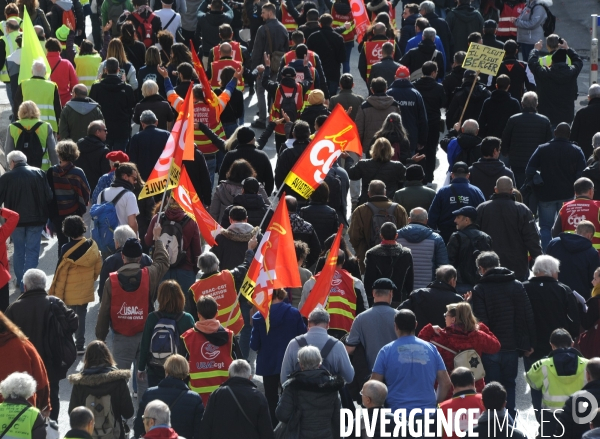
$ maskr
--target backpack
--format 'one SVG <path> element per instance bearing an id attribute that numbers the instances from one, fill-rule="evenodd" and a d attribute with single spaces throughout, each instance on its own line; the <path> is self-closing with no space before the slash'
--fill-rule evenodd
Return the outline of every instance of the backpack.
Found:
<path id="1" fill-rule="evenodd" d="M 367 202 L 366 205 L 370 208 L 372 212 L 371 231 L 371 237 L 369 243 L 370 248 L 381 243 L 380 230 L 382 225 L 387 222 L 391 222 L 397 225 L 397 221 L 394 214 L 395 210 L 398 205 L 397 203 L 392 202 L 390 206 L 386 209 L 380 209 L 370 202 Z"/>
<path id="2" fill-rule="evenodd" d="M 186 215 L 184 219 L 180 222 L 168 220 L 163 212 L 160 217 L 159 222 L 162 228 L 162 232 L 159 239 L 162 241 L 169 256 L 169 260 L 171 268 L 177 267 L 186 258 L 186 252 L 183 248 L 183 229 L 190 219 L 190 217 Z"/>
<path id="3" fill-rule="evenodd" d="M 473 349 L 467 349 L 463 351 L 459 352 L 454 351 L 445 346 L 431 340 L 431 343 L 454 354 L 454 370 L 458 367 L 466 367 L 472 371 L 475 379 L 475 381 L 485 378 L 485 370 L 482 363 L 481 358 L 477 352 Z"/>
<path id="4" fill-rule="evenodd" d="M 101 204 L 95 204 L 91 206 L 90 213 L 93 223 L 92 238 L 97 244 L 102 253 L 115 253 L 113 233 L 115 228 L 119 226 L 119 221 L 117 215 L 115 206 L 124 194 L 130 191 L 123 189 L 114 199 L 109 202 L 105 202 L 104 193 L 106 189 L 101 192 Z"/>
<path id="5" fill-rule="evenodd" d="M 298 110 L 296 101 L 296 97 L 298 90 L 298 85 L 296 85 L 292 93 L 289 97 L 281 90 L 282 100 L 280 106 L 280 112 L 285 112 L 289 117 L 291 122 L 295 122 L 298 118 Z"/>
<path id="6" fill-rule="evenodd" d="M 160 312 L 155 312 L 159 319 L 153 330 L 150 343 L 150 354 L 149 365 L 153 368 L 157 368 L 164 369 L 164 364 L 167 358 L 178 353 L 179 335 L 177 324 L 183 315 L 183 312 L 178 316 L 176 320 L 164 317 Z"/>
<path id="7" fill-rule="evenodd" d="M 19 129 L 22 130 L 17 140 L 15 147 L 15 149 L 24 153 L 27 158 L 27 164 L 34 167 L 41 168 L 43 156 L 46 154 L 47 148 L 45 149 L 41 144 L 39 137 L 36 132 L 39 127 L 43 125 L 44 121 L 38 121 L 28 130 L 18 122 L 14 122 L 13 125 Z"/>
<path id="8" fill-rule="evenodd" d="M 94 439 L 118 439 L 120 436 L 120 424 L 116 422 L 114 414 L 112 409 L 111 398 L 110 394 L 99 396 L 89 394 L 86 398 L 84 406 L 91 410 L 94 415 L 94 430 L 92 435 Z"/>
<path id="9" fill-rule="evenodd" d="M 552 34 L 554 33 L 556 25 L 556 18 L 549 9 L 546 5 L 540 4 L 538 5 L 542 6 L 545 10 L 547 15 L 547 17 L 542 26 L 543 32 L 544 32 L 544 36 L 547 37 Z"/>
<path id="10" fill-rule="evenodd" d="M 65 25 L 71 29 L 75 29 L 76 25 L 76 21 L 74 13 L 72 7 L 69 11 L 63 10 L 62 19 L 62 24 Z"/>
<path id="11" fill-rule="evenodd" d="M 410 81 L 413 82 L 423 77 L 422 66 L 421 67 L 410 74 Z M 435 61 L 436 56 L 438 52 L 435 48 L 433 54 L 433 55 L 430 61 Z"/>
<path id="12" fill-rule="evenodd" d="M 338 340 L 329 335 L 327 341 L 323 347 L 320 351 L 322 360 L 322 364 L 324 368 L 326 358 L 329 354 L 338 341 Z M 296 336 L 294 340 L 298 343 L 300 349 L 309 345 L 304 334 L 300 336 Z M 300 370 L 299 364 L 297 361 L 294 370 Z M 334 374 L 330 371 L 329 371 L 332 375 Z"/>
<path id="13" fill-rule="evenodd" d="M 125 11 L 125 2 L 114 3 L 114 0 L 104 0 L 111 2 L 108 8 L 108 21 L 112 21 L 111 35 L 114 37 L 118 37 L 120 34 L 118 23 L 121 16 Z"/>
<path id="14" fill-rule="evenodd" d="M 469 274 L 472 270 L 467 267 L 469 267 L 476 268 L 476 259 L 479 254 L 484 251 L 492 251 L 492 247 L 490 242 L 491 238 L 487 237 L 482 231 L 476 230 L 480 233 L 467 233 L 470 231 L 461 231 L 463 230 L 457 232 L 457 237 L 459 241 L 460 255 L 460 265 L 466 267 Z M 465 283 L 475 285 L 479 279 L 460 279 Z M 462 241 L 464 238 L 469 243 L 463 248 Z"/>
<path id="15" fill-rule="evenodd" d="M 154 34 L 153 29 L 152 22 L 156 16 L 152 13 L 145 19 L 139 14 L 134 12 L 132 15 L 137 19 L 140 23 L 136 29 L 139 38 L 144 44 L 146 48 L 151 47 L 154 43 Z"/>
<path id="16" fill-rule="evenodd" d="M 63 309 L 59 304 L 60 299 L 50 295 L 48 298 L 50 302 L 49 311 L 46 315 L 46 320 L 45 325 L 48 343 L 48 356 L 51 360 L 53 366 L 60 370 L 66 371 L 75 361 L 77 357 L 77 352 L 72 331 Z"/>

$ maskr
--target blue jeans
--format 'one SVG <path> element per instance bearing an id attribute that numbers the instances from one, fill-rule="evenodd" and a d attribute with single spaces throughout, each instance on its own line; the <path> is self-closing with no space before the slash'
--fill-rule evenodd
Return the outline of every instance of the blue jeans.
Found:
<path id="1" fill-rule="evenodd" d="M 535 44 L 519 43 L 518 44 L 523 57 L 523 61 L 527 63 L 529 58 L 530 53 L 533 49 Z"/>
<path id="2" fill-rule="evenodd" d="M 505 388 L 507 393 L 507 402 L 506 407 L 514 420 L 516 415 L 515 406 L 515 394 L 516 380 L 518 372 L 518 355 L 517 351 L 501 351 L 494 355 L 487 354 L 482 354 L 482 360 L 486 375 L 485 379 L 486 383 L 494 381 L 500 382 Z"/>
<path id="3" fill-rule="evenodd" d="M 86 323 L 87 307 L 87 303 L 82 305 L 76 305 L 68 306 L 78 315 L 79 325 L 77 330 L 75 333 L 76 342 L 76 347 L 78 351 L 83 350 L 85 343 L 85 331 Z"/>
<path id="4" fill-rule="evenodd" d="M 117 139 L 107 140 L 106 145 L 107 143 L 107 145 L 111 151 L 121 151 L 126 152 L 128 148 L 129 140 L 129 138 L 125 139 Z"/>
<path id="5" fill-rule="evenodd" d="M 241 313 L 244 321 L 244 325 L 240 333 L 239 338 L 240 349 L 244 359 L 248 359 L 251 331 L 252 331 L 251 320 L 251 311 L 252 305 L 246 300 L 240 297 L 240 301 L 239 299 Z"/>
<path id="6" fill-rule="evenodd" d="M 23 276 L 27 270 L 38 267 L 39 256 L 40 252 L 41 236 L 44 226 L 30 226 L 26 227 L 18 227 L 13 231 L 12 236 L 14 247 L 13 262 L 17 283 L 22 291 L 22 282 Z"/>
<path id="7" fill-rule="evenodd" d="M 354 46 L 354 41 L 348 41 L 350 42 L 345 42 L 346 55 L 346 59 L 342 64 L 342 69 L 343 73 L 350 73 L 350 61 L 352 50 Z"/>
<path id="8" fill-rule="evenodd" d="M 554 224 L 556 217 L 564 202 L 569 201 L 569 199 L 565 200 L 547 201 L 539 201 L 538 204 L 539 222 L 541 239 L 542 249 L 545 253 L 548 244 L 552 238 L 551 235 L 551 230 Z"/>
<path id="9" fill-rule="evenodd" d="M 9 102 L 11 109 L 14 113 L 14 106 L 13 93 L 12 88 L 10 82 L 6 82 L 5 84 L 6 92 Z"/>
<path id="10" fill-rule="evenodd" d="M 333 96 L 337 94 L 339 83 L 339 81 L 328 81 L 328 86 L 330 94 L 330 96 Z"/>
<path id="11" fill-rule="evenodd" d="M 187 270 L 174 268 L 172 268 L 167 271 L 162 280 L 162 281 L 170 279 L 176 280 L 183 291 L 184 295 L 187 295 L 187 293 L 192 284 L 196 282 L 196 276 L 194 271 Z"/>
<path id="12" fill-rule="evenodd" d="M 216 154 L 212 154 L 212 155 L 211 159 L 207 159 L 206 161 L 210 180 L 211 186 L 211 193 L 214 186 L 214 182 L 217 166 Z"/>

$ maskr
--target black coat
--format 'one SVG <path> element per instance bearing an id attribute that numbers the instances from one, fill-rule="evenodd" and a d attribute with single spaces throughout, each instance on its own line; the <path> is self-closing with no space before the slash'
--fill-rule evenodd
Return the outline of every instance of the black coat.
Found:
<path id="1" fill-rule="evenodd" d="M 417 47 L 412 49 L 405 53 L 400 62 L 410 69 L 408 70 L 412 73 L 421 68 L 426 61 L 434 61 L 439 66 L 444 66 L 444 59 L 442 53 L 436 49 L 435 42 L 433 41 L 424 39 L 419 43 Z M 438 78 L 443 79 L 445 71 L 443 68 L 438 68 Z M 433 55 L 435 50 L 435 56 Z"/>
<path id="2" fill-rule="evenodd" d="M 521 112 L 521 106 L 518 100 L 512 97 L 509 92 L 501 90 L 494 90 L 489 98 L 484 101 L 478 120 L 479 126 L 479 137 L 484 138 L 491 135 L 500 139 L 510 117 Z"/>
<path id="3" fill-rule="evenodd" d="M 256 178 L 264 187 L 268 195 L 272 193 L 274 185 L 273 170 L 271 163 L 267 154 L 262 151 L 257 149 L 255 145 L 251 144 L 246 144 L 242 145 L 238 145 L 235 150 L 228 151 L 224 158 L 219 171 L 219 181 L 227 180 L 226 174 L 234 161 L 240 159 L 244 159 L 250 163 L 256 172 Z"/>
<path id="4" fill-rule="evenodd" d="M 515 279 L 515 274 L 507 268 L 497 267 L 489 270 L 483 275 L 478 284 L 474 287 L 471 302 L 473 312 L 478 319 L 485 324 L 500 341 L 502 350 L 517 350 L 528 351 L 536 344 L 536 329 L 531 305 L 522 283 Z"/>
<path id="5" fill-rule="evenodd" d="M 140 125 L 140 118 L 143 111 L 150 110 L 154 113 L 158 121 L 157 125 L 158 129 L 167 130 L 167 123 L 175 120 L 172 108 L 167 100 L 161 94 L 156 94 L 143 98 L 135 107 L 133 117 L 133 122 Z"/>
<path id="6" fill-rule="evenodd" d="M 533 353 L 529 360 L 537 361 L 550 353 L 551 349 L 549 342 L 551 333 L 558 328 L 565 328 L 575 340 L 579 333 L 580 319 L 577 300 L 569 287 L 550 276 L 533 277 L 523 284 L 532 307 L 537 335 Z"/>
<path id="7" fill-rule="evenodd" d="M 223 228 L 227 228 L 231 225 L 229 219 L 229 215 L 230 211 L 233 206 L 241 206 L 245 208 L 247 213 L 247 219 L 248 223 L 254 226 L 260 226 L 263 217 L 267 214 L 269 207 L 265 202 L 263 198 L 260 194 L 242 194 L 244 193 L 234 196 L 232 205 L 226 208 L 220 220 L 220 223 Z M 265 229 L 270 219 L 268 217 L 263 224 L 263 229 Z"/>
<path id="8" fill-rule="evenodd" d="M 506 167 L 503 162 L 498 159 L 488 158 L 481 158 L 469 167 L 469 180 L 471 184 L 478 187 L 482 192 L 486 200 L 489 200 L 492 195 L 498 179 L 503 176 L 508 176 L 513 182 L 513 186 L 515 183 L 515 179 L 512 170 Z"/>
<path id="9" fill-rule="evenodd" d="M 515 172 L 515 168 L 523 173 L 531 156 L 538 146 L 552 139 L 553 135 L 549 119 L 545 116 L 536 113 L 535 109 L 524 108 L 522 113 L 510 117 L 502 134 L 502 153 L 509 158 L 511 167 Z"/>
<path id="10" fill-rule="evenodd" d="M 206 160 L 202 152 L 195 148 L 194 151 L 194 161 L 183 161 L 193 186 L 201 201 L 206 206 L 210 206 L 211 203 L 212 191 Z"/>
<path id="11" fill-rule="evenodd" d="M 365 291 L 370 304 L 372 305 L 373 301 L 373 284 L 377 279 L 384 278 L 390 278 L 398 288 L 394 293 L 393 302 L 399 302 L 407 298 L 414 286 L 414 267 L 412 255 L 410 249 L 403 247 L 399 244 L 393 245 L 383 245 L 379 244 L 367 251 L 365 258 L 365 266 L 364 281 Z"/>
<path id="12" fill-rule="evenodd" d="M 110 164 L 106 156 L 111 151 L 99 138 L 93 135 L 89 135 L 80 139 L 77 143 L 80 154 L 79 158 L 74 163 L 75 166 L 81 168 L 86 176 L 90 189 L 92 194 L 101 176 L 110 172 Z M 93 205 L 96 200 L 92 200 Z"/>
<path id="13" fill-rule="evenodd" d="M 448 12 L 446 20 L 452 33 L 454 44 L 454 52 L 461 51 L 467 51 L 469 46 L 468 37 L 472 32 L 482 32 L 484 21 L 482 16 L 479 11 L 468 4 L 462 4 Z M 455 54 L 451 53 L 446 55 L 451 57 Z"/>
<path id="14" fill-rule="evenodd" d="M 423 98 L 410 81 L 403 79 L 398 79 L 389 86 L 387 95 L 393 97 L 395 101 L 399 103 L 403 124 L 408 133 L 412 151 L 416 149 L 417 145 L 425 145 L 427 141 L 428 131 L 428 121 Z"/>
<path id="15" fill-rule="evenodd" d="M 429 126 L 435 126 L 439 128 L 439 123 L 441 116 L 441 108 L 446 106 L 447 100 L 443 85 L 439 83 L 432 77 L 423 76 L 423 77 L 414 82 L 413 85 L 421 95 L 423 99 L 426 111 Z"/>
<path id="16" fill-rule="evenodd" d="M 590 156 L 593 152 L 592 143 L 592 139 L 595 134 L 600 131 L 600 98 L 594 98 L 589 101 L 588 106 L 581 108 L 576 114 L 572 126 L 570 139 L 578 144 L 583 151 L 586 158 Z"/>
<path id="17" fill-rule="evenodd" d="M 495 34 L 491 33 L 493 34 L 483 34 L 482 37 L 482 44 L 486 46 L 493 47 L 499 49 L 504 49 L 504 43 L 496 38 Z"/>
<path id="18" fill-rule="evenodd" d="M 129 139 L 131 128 L 131 119 L 136 101 L 132 87 L 116 75 L 107 75 L 105 78 L 92 85 L 89 96 L 101 106 L 108 131 L 107 136 L 107 140 L 118 140 Z"/>
<path id="19" fill-rule="evenodd" d="M 258 226 L 254 226 L 249 232 L 237 233 L 230 228 L 222 231 L 215 239 L 217 245 L 214 246 L 209 250 L 217 256 L 220 262 L 219 266 L 220 270 L 231 270 L 244 263 L 245 254 L 248 248 L 248 242 L 255 234 L 259 243 L 262 238 Z"/>
<path id="20" fill-rule="evenodd" d="M 308 145 L 310 141 L 301 141 L 295 140 L 292 148 L 285 148 L 278 159 L 275 168 L 275 184 L 279 189 L 289 173 Z M 304 204 L 307 201 L 303 198 L 292 189 L 286 185 L 285 190 L 286 194 L 293 195 L 298 199 L 302 198 Z"/>
<path id="21" fill-rule="evenodd" d="M 153 125 L 149 125 L 144 129 L 135 134 L 131 139 L 129 144 L 128 151 L 130 160 L 137 165 L 141 178 L 147 180 L 163 151 L 170 135 L 168 131 L 160 129 Z"/>
<path id="22" fill-rule="evenodd" d="M 534 79 L 528 75 L 532 75 L 528 68 L 527 63 L 507 56 L 500 66 L 497 76 L 493 77 L 492 80 L 491 87 L 495 86 L 497 77 L 503 74 L 508 76 L 511 81 L 510 83 L 509 94 L 520 102 L 525 91 L 536 91 L 536 84 L 530 81 Z"/>
<path id="23" fill-rule="evenodd" d="M 201 36 L 202 40 L 202 52 L 204 56 L 208 56 L 211 49 L 220 43 L 221 39 L 219 35 L 219 26 L 223 24 L 231 24 L 233 15 L 230 8 L 226 3 L 223 7 L 223 11 L 213 11 L 210 9 L 209 2 L 203 2 L 204 10 L 199 12 L 196 30 L 196 36 L 199 41 Z"/>
<path id="24" fill-rule="evenodd" d="M 461 86 L 455 91 L 452 99 L 449 103 L 448 109 L 446 113 L 446 125 L 448 130 L 452 129 L 455 123 L 459 121 L 463 109 L 465 105 L 472 86 L 472 81 L 463 82 Z M 478 120 L 484 101 L 491 96 L 491 92 L 482 84 L 479 81 L 475 86 L 463 117 L 463 121 L 470 119 Z"/>
<path id="25" fill-rule="evenodd" d="M 209 399 L 202 419 L 200 436 L 204 439 L 236 438 L 259 439 L 269 439 L 274 438 L 272 424 L 267 401 L 264 395 L 259 391 L 254 383 L 248 379 L 237 377 L 233 377 L 224 382 L 221 386 L 212 393 Z M 251 426 L 238 406 L 230 392 L 224 387 L 228 387 L 234 394 L 245 413 L 253 425 Z"/>
<path id="26" fill-rule="evenodd" d="M 374 64 L 371 69 L 369 85 L 370 87 L 370 81 L 375 78 L 380 77 L 384 78 L 389 86 L 395 80 L 395 76 L 396 70 L 402 65 L 397 62 L 391 57 L 386 57 L 381 59 L 381 61 Z"/>
<path id="27" fill-rule="evenodd" d="M 308 205 L 300 209 L 299 214 L 301 218 L 312 224 L 322 247 L 325 240 L 337 232 L 340 222 L 336 211 L 325 203 L 309 202 Z"/>
<path id="28" fill-rule="evenodd" d="M 579 419 L 580 423 L 575 422 L 574 417 L 578 414 L 573 412 L 573 407 L 575 402 L 572 396 L 570 396 L 565 403 L 562 411 L 558 411 L 556 417 L 559 423 L 556 427 L 555 433 L 556 437 L 560 436 L 564 439 L 581 439 L 583 434 L 590 430 L 590 424 Z M 582 390 L 590 393 L 594 397 L 596 401 L 600 401 L 600 380 L 594 380 L 587 383 L 583 386 Z"/>
<path id="29" fill-rule="evenodd" d="M 459 65 L 452 67 L 450 72 L 446 74 L 443 83 L 442 83 L 445 91 L 448 103 L 452 102 L 453 96 L 457 89 L 461 86 L 465 70 L 462 66 Z M 447 59 L 451 59 L 447 52 L 446 54 Z"/>
<path id="30" fill-rule="evenodd" d="M 447 245 L 448 258 L 449 262 L 457 271 L 457 282 L 461 284 L 469 285 L 473 286 L 481 279 L 475 263 L 476 257 L 473 253 L 473 247 L 470 243 L 479 236 L 485 240 L 491 249 L 492 245 L 492 240 L 486 233 L 482 232 L 476 224 L 472 224 L 459 231 L 455 232 L 451 235 Z"/>
<path id="31" fill-rule="evenodd" d="M 299 119 L 307 122 L 310 128 L 311 133 L 315 134 L 315 122 L 318 116 L 323 115 L 327 116 L 332 112 L 323 104 L 316 105 L 307 105 L 300 115 Z M 327 84 L 322 84 L 320 88 L 325 88 Z"/>
<path id="32" fill-rule="evenodd" d="M 436 14 L 433 12 L 423 16 L 429 21 L 429 25 L 435 29 L 437 35 L 440 39 L 444 48 L 446 59 L 446 66 L 443 67 L 447 70 L 451 70 L 451 66 L 453 62 L 453 58 L 452 54 L 454 53 L 453 48 L 454 44 L 452 34 L 449 27 L 447 22 Z M 439 69 L 442 66 L 438 66 Z"/>
<path id="33" fill-rule="evenodd" d="M 326 78 L 328 82 L 339 81 L 340 77 L 340 66 L 346 59 L 345 44 L 342 36 L 337 33 L 330 27 L 325 27 L 310 35 L 307 41 L 307 45 L 308 49 L 313 51 L 319 55 Z"/>
<path id="34" fill-rule="evenodd" d="M 371 181 L 376 179 L 383 181 L 386 185 L 386 194 L 388 198 L 392 198 L 396 191 L 400 189 L 405 178 L 406 168 L 401 162 L 395 161 L 382 162 L 371 159 L 364 159 L 352 166 L 348 171 L 348 175 L 351 180 L 357 180 L 362 179 L 362 185 L 361 194 L 359 198 L 359 203 L 364 203 L 368 201 L 368 187 Z"/>
<path id="35" fill-rule="evenodd" d="M 405 18 L 401 18 L 402 23 L 401 26 L 401 33 L 399 43 L 400 48 L 403 53 L 405 52 L 406 46 L 410 39 L 416 36 L 415 24 L 417 19 L 420 18 L 420 14 L 412 14 Z"/>

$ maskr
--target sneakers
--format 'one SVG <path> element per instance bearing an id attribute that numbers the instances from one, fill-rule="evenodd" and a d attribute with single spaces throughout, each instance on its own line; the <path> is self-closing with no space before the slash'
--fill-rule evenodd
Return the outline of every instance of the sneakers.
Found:
<path id="1" fill-rule="evenodd" d="M 264 121 L 261 121 L 258 119 L 251 123 L 251 127 L 253 128 L 262 129 L 266 129 L 266 125 Z"/>
<path id="2" fill-rule="evenodd" d="M 137 392 L 133 392 L 132 397 L 132 398 L 136 398 L 137 400 L 138 394 Z"/>

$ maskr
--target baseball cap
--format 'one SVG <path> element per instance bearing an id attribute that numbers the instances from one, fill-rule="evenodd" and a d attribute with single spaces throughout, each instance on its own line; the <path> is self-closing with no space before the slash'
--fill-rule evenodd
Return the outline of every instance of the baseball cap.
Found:
<path id="1" fill-rule="evenodd" d="M 465 206 L 460 209 L 452 212 L 453 215 L 457 216 L 461 215 L 473 219 L 471 220 L 476 220 L 477 218 L 477 211 L 474 207 L 470 206 Z"/>
<path id="2" fill-rule="evenodd" d="M 406 79 L 410 78 L 410 73 L 409 69 L 405 66 L 401 65 L 396 71 L 395 74 L 395 78 L 398 79 Z"/>
<path id="3" fill-rule="evenodd" d="M 296 71 L 293 67 L 289 67 L 290 66 L 283 68 L 283 70 L 281 72 L 281 76 L 284 77 L 295 77 L 296 75 Z"/>

